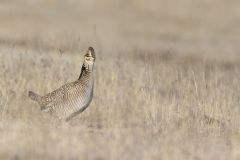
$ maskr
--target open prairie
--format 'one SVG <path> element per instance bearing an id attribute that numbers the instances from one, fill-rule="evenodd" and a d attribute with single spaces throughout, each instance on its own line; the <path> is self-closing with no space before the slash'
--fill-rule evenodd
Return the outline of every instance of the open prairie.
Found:
<path id="1" fill-rule="evenodd" d="M 112 160 L 219 160 L 240 160 L 240 9 L 240 2 L 236 0 L 203 0 L 199 1 L 187 0 L 147 0 L 113 0 L 88 0 L 81 1 L 73 0 L 21 0 L 0 0 L 0 7 L 0 159 L 11 159 L 22 160 L 29 159 Z M 41 113 L 39 106 L 28 98 L 28 91 L 32 90 L 42 95 L 48 93 L 66 83 L 76 80 L 80 73 L 84 52 L 89 46 L 93 46 L 96 51 L 94 98 L 88 109 L 68 122 L 59 122 L 45 113 Z"/>

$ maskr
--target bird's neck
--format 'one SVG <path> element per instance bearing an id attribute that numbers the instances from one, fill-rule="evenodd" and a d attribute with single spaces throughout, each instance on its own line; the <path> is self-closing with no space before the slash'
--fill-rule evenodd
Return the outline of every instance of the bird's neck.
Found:
<path id="1" fill-rule="evenodd" d="M 84 63 L 82 67 L 80 75 L 78 79 L 79 80 L 84 76 L 85 77 L 89 77 L 89 78 L 93 77 L 93 71 L 94 65 L 87 65 Z"/>

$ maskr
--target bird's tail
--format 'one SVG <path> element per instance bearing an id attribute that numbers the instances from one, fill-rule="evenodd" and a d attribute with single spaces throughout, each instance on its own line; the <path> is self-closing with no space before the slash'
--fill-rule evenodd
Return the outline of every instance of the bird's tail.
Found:
<path id="1" fill-rule="evenodd" d="M 41 96 L 31 91 L 29 91 L 28 95 L 32 100 L 37 101 L 40 105 L 41 100 Z"/>

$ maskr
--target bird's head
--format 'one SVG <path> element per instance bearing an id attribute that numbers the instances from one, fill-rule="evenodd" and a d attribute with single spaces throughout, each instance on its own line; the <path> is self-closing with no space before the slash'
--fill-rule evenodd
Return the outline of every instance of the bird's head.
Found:
<path id="1" fill-rule="evenodd" d="M 92 70 L 93 68 L 93 67 L 95 60 L 96 56 L 95 58 L 95 52 L 93 48 L 94 47 L 89 47 L 84 57 L 84 66 L 85 66 L 87 70 Z"/>
<path id="2" fill-rule="evenodd" d="M 89 47 L 84 57 L 84 60 L 86 63 L 93 64 L 95 61 L 96 56 L 95 58 L 95 52 L 93 48 L 94 47 Z"/>

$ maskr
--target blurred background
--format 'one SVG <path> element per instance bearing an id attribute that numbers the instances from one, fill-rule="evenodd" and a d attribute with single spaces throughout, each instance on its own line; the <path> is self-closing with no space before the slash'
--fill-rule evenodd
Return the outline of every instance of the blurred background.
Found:
<path id="1" fill-rule="evenodd" d="M 52 159 L 70 159 L 103 160 L 107 159 L 120 160 L 124 159 L 169 160 L 239 160 L 240 152 L 240 45 L 240 0 L 103 0 L 0 0 L 0 159 Z M 84 53 L 89 46 L 93 46 L 96 52 L 96 62 L 94 72 L 95 80 L 93 101 L 85 111 L 67 123 L 58 122 L 46 113 L 41 113 L 38 105 L 29 99 L 28 94 L 29 89 L 43 96 L 58 88 L 62 85 L 76 80 L 80 73 Z"/>
<path id="2" fill-rule="evenodd" d="M 115 48 L 124 50 L 133 48 L 137 48 L 148 51 L 163 51 L 179 54 L 192 54 L 217 58 L 221 57 L 234 60 L 238 55 L 239 49 L 240 21 L 239 0 L 233 0 L 226 2 L 226 0 L 204 0 L 200 1 L 184 0 L 172 0 L 168 1 L 162 0 L 152 0 L 148 1 L 140 0 L 123 1 L 117 0 L 104 0 L 100 1 L 94 0 L 85 1 L 71 0 L 66 1 L 62 0 L 1 0 L 0 11 L 0 46 L 11 44 L 18 46 L 26 46 L 34 48 L 55 49 L 67 50 L 75 52 L 91 44 L 103 52 L 109 52 L 114 53 Z"/>

